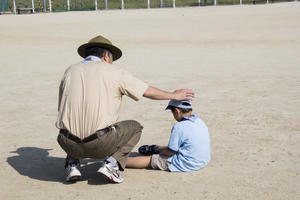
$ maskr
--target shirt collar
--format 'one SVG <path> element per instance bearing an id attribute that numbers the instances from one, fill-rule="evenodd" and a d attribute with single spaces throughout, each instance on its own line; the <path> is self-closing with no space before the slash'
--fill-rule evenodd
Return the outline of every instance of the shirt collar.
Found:
<path id="1" fill-rule="evenodd" d="M 193 114 L 189 117 L 187 116 L 183 117 L 182 121 L 185 120 L 189 120 L 193 122 L 195 122 L 198 117 L 198 115 L 197 114 Z"/>
<path id="2" fill-rule="evenodd" d="M 86 63 L 85 64 L 96 61 L 99 62 L 101 62 L 101 59 L 99 57 L 91 55 L 91 56 L 86 57 L 85 60 L 82 61 L 82 63 Z"/>

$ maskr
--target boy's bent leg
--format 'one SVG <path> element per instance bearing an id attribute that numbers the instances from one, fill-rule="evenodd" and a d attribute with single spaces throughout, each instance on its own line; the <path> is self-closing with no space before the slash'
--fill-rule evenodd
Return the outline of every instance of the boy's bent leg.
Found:
<path id="1" fill-rule="evenodd" d="M 138 156 L 136 157 L 130 157 L 127 159 L 126 168 L 131 168 L 140 169 L 147 168 L 151 168 L 151 156 Z"/>
<path id="2" fill-rule="evenodd" d="M 118 140 L 117 149 L 117 151 L 113 153 L 112 157 L 113 157 L 117 160 L 120 165 L 120 170 L 124 170 L 125 168 L 127 159 L 130 153 L 134 147 L 139 141 L 140 139 L 143 127 L 141 124 L 136 121 L 132 120 L 128 120 L 126 121 L 122 121 L 115 124 L 117 131 L 116 129 L 117 135 L 116 139 Z"/>

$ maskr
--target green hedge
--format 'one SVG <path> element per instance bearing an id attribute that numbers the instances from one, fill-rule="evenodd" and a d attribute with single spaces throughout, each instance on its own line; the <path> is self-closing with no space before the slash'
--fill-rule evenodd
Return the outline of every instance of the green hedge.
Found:
<path id="1" fill-rule="evenodd" d="M 95 10 L 95 0 L 70 0 L 70 11 L 89 10 Z M 147 8 L 147 0 L 124 0 L 124 9 L 139 8 Z M 52 11 L 54 12 L 67 11 L 67 0 L 52 0 Z M 198 6 L 198 0 L 176 0 L 176 7 Z M 121 9 L 121 0 L 107 0 L 108 4 L 108 9 Z M 31 0 L 16 0 L 16 4 L 17 8 L 20 7 L 32 7 Z M 241 0 L 217 0 L 217 5 L 224 5 L 239 4 Z M 34 0 L 36 12 L 44 12 L 44 7 L 43 0 Z M 267 0 L 243 0 L 243 4 L 251 4 L 255 1 L 256 4 L 266 3 Z M 150 0 L 150 8 L 160 8 L 160 0 Z M 173 7 L 173 0 L 163 0 L 163 7 Z M 201 6 L 210 5 L 214 4 L 214 0 L 201 0 Z M 97 9 L 105 9 L 105 0 L 98 0 L 98 5 Z M 8 1 L 8 5 L 4 9 L 8 10 L 12 10 L 12 0 L 0 0 L 0 4 L 3 1 Z M 274 1 L 269 0 L 270 4 L 272 2 L 293 1 L 291 0 L 272 0 Z M 49 11 L 49 4 L 47 0 L 46 7 L 47 11 Z"/>

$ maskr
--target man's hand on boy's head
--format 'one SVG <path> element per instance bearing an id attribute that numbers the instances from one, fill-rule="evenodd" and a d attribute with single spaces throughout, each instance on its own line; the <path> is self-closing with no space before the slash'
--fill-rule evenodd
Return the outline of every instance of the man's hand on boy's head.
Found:
<path id="1" fill-rule="evenodd" d="M 172 93 L 174 94 L 174 98 L 173 99 L 178 101 L 183 100 L 193 100 L 194 96 L 194 92 L 192 90 L 184 89 L 178 89 L 180 90 L 176 90 Z"/>

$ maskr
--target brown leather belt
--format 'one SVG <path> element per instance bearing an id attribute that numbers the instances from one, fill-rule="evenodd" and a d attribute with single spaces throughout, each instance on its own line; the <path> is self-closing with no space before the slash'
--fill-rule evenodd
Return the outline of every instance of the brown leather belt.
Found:
<path id="1" fill-rule="evenodd" d="M 98 130 L 94 133 L 83 139 L 81 139 L 78 137 L 74 135 L 67 130 L 63 129 L 60 130 L 60 134 L 64 135 L 64 136 L 73 141 L 77 143 L 87 143 L 92 141 L 105 134 L 111 130 L 115 129 L 115 126 L 109 126 L 109 127 L 102 129 Z"/>

